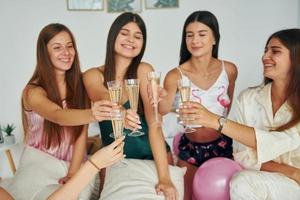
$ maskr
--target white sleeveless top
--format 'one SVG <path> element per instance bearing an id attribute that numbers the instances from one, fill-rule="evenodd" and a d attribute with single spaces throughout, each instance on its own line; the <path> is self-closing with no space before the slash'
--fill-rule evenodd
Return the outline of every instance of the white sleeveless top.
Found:
<path id="1" fill-rule="evenodd" d="M 202 89 L 197 86 L 192 82 L 191 83 L 191 98 L 190 96 L 191 101 L 194 101 L 202 104 L 205 108 L 214 113 L 218 115 L 227 116 L 229 107 L 230 105 L 230 100 L 227 92 L 228 92 L 229 81 L 228 78 L 224 65 L 224 61 L 222 61 L 222 70 L 218 78 L 217 79 L 209 89 L 205 90 Z M 180 101 L 180 95 L 178 91 L 175 98 L 174 105 L 177 109 L 178 108 Z M 181 75 L 182 79 L 190 79 L 185 75 L 184 75 L 179 67 L 177 67 Z M 200 75 L 199 78 L 201 78 Z"/>

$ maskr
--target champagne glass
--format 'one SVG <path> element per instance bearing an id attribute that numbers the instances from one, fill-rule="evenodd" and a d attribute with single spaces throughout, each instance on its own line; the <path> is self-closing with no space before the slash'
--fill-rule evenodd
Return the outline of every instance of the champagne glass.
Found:
<path id="1" fill-rule="evenodd" d="M 125 79 L 125 84 L 129 100 L 130 104 L 130 108 L 135 112 L 137 112 L 138 107 L 139 95 L 139 80 L 137 79 L 127 79 L 126 81 Z M 144 135 L 144 132 L 142 132 L 138 130 L 134 131 L 133 131 L 127 134 L 129 136 L 139 136 Z"/>
<path id="2" fill-rule="evenodd" d="M 122 82 L 117 80 L 113 80 L 115 81 L 108 81 L 107 84 L 110 98 L 111 102 L 116 106 L 114 107 L 120 107 L 122 95 Z M 112 138 L 114 138 L 113 132 L 108 135 Z"/>
<path id="3" fill-rule="evenodd" d="M 118 139 L 123 136 L 124 125 L 125 115 L 125 111 L 120 107 L 113 107 L 111 113 L 111 121 L 113 129 L 113 136 L 115 140 Z M 116 166 L 120 167 L 124 167 L 127 166 L 127 162 L 126 164 L 123 160 L 116 164 Z"/>
<path id="4" fill-rule="evenodd" d="M 110 98 L 112 103 L 118 106 L 119 106 L 121 102 L 122 92 L 122 82 L 117 80 L 113 81 L 108 81 L 107 84 L 109 92 Z"/>
<path id="5" fill-rule="evenodd" d="M 181 79 L 179 80 L 178 81 L 178 87 L 182 103 L 185 102 L 190 101 L 191 91 L 191 81 L 188 79 Z M 190 125 L 185 124 L 185 133 L 191 133 L 196 131 L 196 130 L 189 126 Z M 194 119 L 192 119 L 187 116 L 182 120 L 187 121 L 191 121 Z"/>
<path id="6" fill-rule="evenodd" d="M 153 106 L 154 112 L 155 122 L 160 122 L 158 118 L 158 88 L 160 83 L 161 73 L 162 72 L 157 72 L 151 71 L 153 72 L 149 72 L 147 76 L 148 78 L 149 83 L 150 83 L 153 96 L 153 100 L 154 102 Z"/>

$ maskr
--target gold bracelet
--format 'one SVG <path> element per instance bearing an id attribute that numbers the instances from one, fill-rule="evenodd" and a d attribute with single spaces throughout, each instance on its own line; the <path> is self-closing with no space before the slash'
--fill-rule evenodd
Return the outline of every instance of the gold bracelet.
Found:
<path id="1" fill-rule="evenodd" d="M 92 160 L 88 159 L 88 160 L 99 172 L 101 170 Z"/>

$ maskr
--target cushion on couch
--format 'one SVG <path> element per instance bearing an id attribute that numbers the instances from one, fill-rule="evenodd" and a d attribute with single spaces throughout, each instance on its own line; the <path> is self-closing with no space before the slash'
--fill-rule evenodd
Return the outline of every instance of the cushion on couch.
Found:
<path id="1" fill-rule="evenodd" d="M 100 200 L 118 200 L 122 199 L 127 200 L 164 200 L 164 195 L 157 195 L 155 190 L 155 186 L 158 182 L 157 172 L 154 161 L 150 160 L 124 159 L 128 166 L 123 167 L 113 166 L 107 169 L 104 187 L 102 191 Z M 177 189 L 180 197 L 179 199 L 183 199 L 183 194 L 184 184 L 183 177 L 185 173 L 186 169 L 175 166 L 169 166 L 170 173 L 173 183 Z"/>

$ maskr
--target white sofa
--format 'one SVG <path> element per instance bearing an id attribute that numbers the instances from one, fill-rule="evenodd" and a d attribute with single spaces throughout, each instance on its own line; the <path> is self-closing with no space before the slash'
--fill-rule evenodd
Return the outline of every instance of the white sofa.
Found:
<path id="1" fill-rule="evenodd" d="M 150 199 L 156 200 L 164 199 L 162 195 L 157 195 L 154 188 L 158 180 L 155 165 L 153 161 L 145 160 L 126 159 L 128 166 L 124 168 L 111 167 L 107 171 L 107 175 L 104 188 L 101 196 L 101 200 L 108 200 L 129 199 L 127 200 Z M 26 165 L 30 165 L 29 162 L 19 164 L 16 177 L 30 180 L 30 176 L 41 175 L 47 171 L 48 169 L 50 174 L 54 167 L 56 171 L 59 167 L 62 173 L 66 173 L 67 168 L 60 165 L 62 164 L 52 159 L 46 159 L 40 158 L 40 162 L 50 162 L 40 169 L 41 171 L 28 172 L 28 171 L 22 169 L 26 169 Z M 163 129 L 166 140 L 172 149 L 173 137 L 180 131 L 182 131 L 182 127 L 177 124 L 176 113 L 170 113 L 163 118 Z M 47 195 L 60 186 L 54 185 L 56 179 L 52 177 L 48 180 L 46 176 L 42 178 L 44 183 L 48 182 L 45 187 L 41 188 L 30 197 L 28 196 L 24 199 L 31 199 L 38 200 L 46 199 Z M 181 200 L 183 196 L 183 177 L 186 170 L 175 166 L 169 166 L 172 180 L 178 190 Z M 91 136 L 99 134 L 99 129 L 97 124 L 91 124 L 89 128 L 89 136 Z M 7 188 L 12 180 L 10 179 L 3 179 L 0 184 L 5 188 Z M 13 180 L 14 188 L 24 187 L 24 183 Z M 91 199 L 96 199 L 97 194 L 93 194 Z M 28 190 L 34 190 L 27 184 Z M 18 194 L 20 198 L 24 194 Z M 46 166 L 54 166 L 48 168 Z M 14 158 L 15 160 L 20 158 Z M 17 193 L 16 189 L 14 192 Z M 97 190 L 94 191 L 97 193 Z"/>

